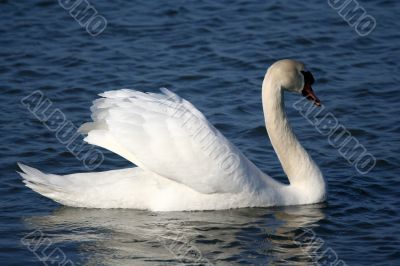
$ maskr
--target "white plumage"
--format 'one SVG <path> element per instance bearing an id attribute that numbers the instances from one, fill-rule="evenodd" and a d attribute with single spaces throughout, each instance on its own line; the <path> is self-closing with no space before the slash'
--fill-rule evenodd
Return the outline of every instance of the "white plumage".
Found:
<path id="1" fill-rule="evenodd" d="M 25 184 L 33 190 L 62 204 L 71 206 L 101 208 L 130 208 L 166 211 L 179 210 L 197 210 L 312 203 L 324 199 L 320 195 L 314 196 L 304 195 L 305 189 L 301 190 L 294 186 L 281 184 L 262 172 L 251 162 L 213 126 L 209 123 L 202 113 L 189 102 L 166 89 L 161 89 L 162 93 L 144 93 L 137 91 L 125 89 L 100 93 L 101 98 L 94 101 L 91 109 L 93 122 L 86 123 L 81 126 L 80 131 L 87 134 L 86 141 L 109 150 L 125 158 L 139 167 L 96 173 L 84 173 L 61 176 L 57 175 L 48 175 L 28 166 L 20 165 Z M 275 88 L 264 88 L 264 90 L 278 90 Z M 267 72 L 266 79 L 270 78 Z"/>

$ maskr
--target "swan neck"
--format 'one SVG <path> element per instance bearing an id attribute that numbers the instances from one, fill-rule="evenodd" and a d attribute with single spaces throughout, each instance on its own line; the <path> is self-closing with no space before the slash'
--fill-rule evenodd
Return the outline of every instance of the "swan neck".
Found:
<path id="1" fill-rule="evenodd" d="M 286 115 L 284 101 L 284 91 L 281 85 L 267 73 L 263 85 L 262 96 L 266 127 L 271 143 L 276 153 L 284 171 L 288 178 L 291 185 L 296 186 L 314 186 L 323 187 L 324 183 L 322 175 L 318 167 L 306 151 L 302 146 L 293 132 Z"/>

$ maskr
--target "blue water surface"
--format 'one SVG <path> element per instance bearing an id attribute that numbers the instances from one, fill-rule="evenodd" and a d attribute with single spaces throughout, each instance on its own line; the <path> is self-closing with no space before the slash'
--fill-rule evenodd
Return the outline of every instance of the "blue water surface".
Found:
<path id="1" fill-rule="evenodd" d="M 53 266 L 62 261 L 68 265 L 175 265 L 180 263 L 194 265 L 316 265 L 400 265 L 400 187 L 399 170 L 400 95 L 398 85 L 400 81 L 400 3 L 395 0 L 357 1 L 374 20 L 377 27 L 367 36 L 360 36 L 329 3 L 335 1 L 244 1 L 181 0 L 177 1 L 88 1 L 107 22 L 104 32 L 97 32 L 80 23 L 61 4 L 69 1 L 5 1 L 0 1 L 0 123 L 1 127 L 0 142 L 0 265 L 43 265 L 40 259 L 53 258 Z M 268 66 L 280 58 L 292 58 L 304 61 L 317 80 L 313 88 L 326 107 L 318 119 L 329 113 L 374 157 L 375 166 L 364 174 L 357 170 L 356 163 L 348 162 L 323 134 L 292 106 L 301 96 L 287 95 L 287 112 L 296 134 L 321 167 L 329 185 L 328 199 L 325 203 L 306 206 L 243 209 L 220 211 L 159 213 L 131 210 L 101 210 L 64 207 L 32 191 L 23 185 L 16 163 L 22 162 L 50 173 L 65 174 L 89 171 L 46 126 L 20 102 L 25 97 L 38 89 L 75 127 L 90 119 L 90 106 L 97 94 L 107 90 L 130 88 L 155 92 L 161 87 L 167 87 L 190 101 L 204 113 L 212 123 L 264 171 L 280 180 L 286 179 L 266 134 L 260 97 L 262 79 Z M 101 148 L 104 158 L 97 171 L 130 167 L 131 163 Z"/>

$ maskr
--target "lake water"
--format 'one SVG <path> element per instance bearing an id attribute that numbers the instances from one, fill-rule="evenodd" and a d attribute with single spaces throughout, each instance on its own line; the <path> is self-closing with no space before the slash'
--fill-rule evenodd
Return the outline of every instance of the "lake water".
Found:
<path id="1" fill-rule="evenodd" d="M 62 261 L 68 265 L 175 265 L 179 263 L 209 265 L 302 265 L 338 263 L 337 265 L 400 265 L 400 187 L 399 170 L 400 95 L 398 85 L 400 81 L 400 2 L 395 0 L 357 1 L 375 21 L 377 27 L 367 36 L 360 36 L 356 26 L 350 26 L 327 1 L 191 1 L 89 1 L 98 12 L 98 25 L 81 25 L 56 1 L 0 1 L 0 74 L 1 101 L 0 168 L 0 265 L 44 265 L 39 259 L 54 258 L 52 266 Z M 329 113 L 373 156 L 375 165 L 368 171 L 359 171 L 361 166 L 347 160 L 328 136 L 324 135 L 292 106 L 299 95 L 287 95 L 287 112 L 298 137 L 320 166 L 329 184 L 328 201 L 318 205 L 266 208 L 254 208 L 220 211 L 159 213 L 131 210 L 100 210 L 63 207 L 33 192 L 22 184 L 16 163 L 22 162 L 50 173 L 63 174 L 88 171 L 86 167 L 57 140 L 56 133 L 48 129 L 20 103 L 22 99 L 37 89 L 76 126 L 90 119 L 89 106 L 98 93 L 111 89 L 133 88 L 145 91 L 156 91 L 161 87 L 167 87 L 193 103 L 208 117 L 210 121 L 264 171 L 283 181 L 285 177 L 265 132 L 260 95 L 263 75 L 270 64 L 280 58 L 293 58 L 304 61 L 317 79 L 314 89 L 326 108 L 319 118 Z M 129 162 L 103 149 L 104 160 L 96 170 L 117 169 L 132 166 Z"/>

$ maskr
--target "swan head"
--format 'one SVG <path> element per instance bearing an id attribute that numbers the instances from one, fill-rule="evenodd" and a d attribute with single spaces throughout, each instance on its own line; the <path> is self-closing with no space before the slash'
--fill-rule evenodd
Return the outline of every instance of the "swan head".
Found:
<path id="1" fill-rule="evenodd" d="M 279 84 L 282 89 L 287 91 L 301 94 L 316 105 L 321 107 L 321 103 L 311 87 L 315 80 L 311 72 L 306 70 L 305 65 L 301 62 L 289 59 L 284 59 L 276 62 L 272 65 L 269 68 L 266 75 L 266 79 L 268 77 L 279 83 Z"/>

